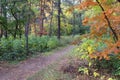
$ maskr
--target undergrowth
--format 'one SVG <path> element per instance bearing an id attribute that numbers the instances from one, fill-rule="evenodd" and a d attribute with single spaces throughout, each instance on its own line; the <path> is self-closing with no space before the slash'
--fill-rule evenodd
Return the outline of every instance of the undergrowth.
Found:
<path id="1" fill-rule="evenodd" d="M 40 37 L 31 35 L 29 37 L 28 47 L 29 45 L 29 55 L 26 54 L 25 45 L 25 38 L 23 37 L 20 39 L 15 39 L 12 37 L 7 38 L 9 39 L 3 38 L 1 38 L 0 43 L 0 60 L 3 61 L 13 61 L 17 60 L 18 61 L 23 60 L 29 57 L 30 56 L 34 55 L 39 52 L 40 53 L 48 51 L 53 49 L 59 46 L 63 46 L 69 43 L 69 42 L 68 38 L 65 37 L 64 39 L 64 37 L 59 41 L 56 36 L 48 37 L 50 36 L 44 36 Z"/>

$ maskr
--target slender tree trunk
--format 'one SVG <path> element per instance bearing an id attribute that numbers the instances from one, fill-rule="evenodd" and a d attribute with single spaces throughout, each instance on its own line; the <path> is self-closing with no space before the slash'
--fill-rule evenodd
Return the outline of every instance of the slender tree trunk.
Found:
<path id="1" fill-rule="evenodd" d="M 6 30 L 5 29 L 4 34 L 5 38 L 8 38 L 8 31 Z"/>
<path id="2" fill-rule="evenodd" d="M 50 21 L 49 33 L 49 36 L 53 35 L 52 34 L 52 22 L 53 16 L 52 14 Z"/>
<path id="3" fill-rule="evenodd" d="M 39 34 L 41 37 L 42 31 L 43 25 L 42 27 L 43 23 L 42 14 L 42 6 L 43 0 L 41 0 L 40 3 L 40 25 L 39 23 L 40 27 L 40 31 Z"/>
<path id="4" fill-rule="evenodd" d="M 34 32 L 37 37 L 37 30 L 36 26 L 37 26 L 34 22 Z"/>
<path id="5" fill-rule="evenodd" d="M 29 55 L 29 50 L 28 41 L 29 29 L 30 17 L 30 16 L 29 14 L 27 22 L 25 26 L 25 33 L 26 43 L 26 47 L 25 45 L 27 55 Z"/>
<path id="6" fill-rule="evenodd" d="M 18 30 L 18 21 L 16 19 L 16 24 L 15 29 L 14 38 L 16 38 Z"/>
<path id="7" fill-rule="evenodd" d="M 52 34 L 52 25 L 53 13 L 53 0 L 52 3 L 52 7 L 51 16 L 50 23 L 49 32 L 49 36 L 53 35 Z"/>
<path id="8" fill-rule="evenodd" d="M 22 32 L 21 23 L 19 26 L 19 37 L 21 40 L 22 36 Z"/>
<path id="9" fill-rule="evenodd" d="M 79 18 L 79 23 L 78 24 L 80 29 L 82 28 L 80 28 L 82 25 L 82 14 L 80 12 L 78 16 Z M 79 30 L 79 33 L 81 33 L 81 30 Z"/>
<path id="10" fill-rule="evenodd" d="M 2 4 L 0 4 L 0 15 L 1 17 L 3 12 L 2 11 Z M 0 38 L 2 38 L 3 32 L 2 28 L 0 28 Z"/>
<path id="11" fill-rule="evenodd" d="M 15 27 L 14 36 L 13 34 L 14 38 L 16 38 L 18 30 L 18 23 L 19 23 L 17 18 L 15 14 L 11 8 L 12 17 L 13 16 L 15 20 Z M 14 6 L 13 5 L 13 7 L 14 7 Z"/>
<path id="12" fill-rule="evenodd" d="M 61 20 L 60 16 L 61 10 L 61 0 L 58 0 L 58 39 L 60 39 L 61 33 L 60 32 L 61 22 L 60 18 Z"/>
<path id="13" fill-rule="evenodd" d="M 44 19 L 44 12 L 45 0 L 41 0 L 40 3 L 40 34 L 39 32 L 40 36 L 42 36 L 43 32 Z"/>
<path id="14" fill-rule="evenodd" d="M 75 23 L 76 25 L 75 20 L 75 13 L 73 11 L 73 28 L 72 33 L 74 37 L 75 34 Z"/>
<path id="15" fill-rule="evenodd" d="M 4 34 L 5 38 L 9 37 L 8 36 L 7 32 L 8 34 L 7 29 L 7 12 L 6 8 L 7 4 L 2 5 L 3 7 L 3 14 L 5 18 L 6 24 L 4 30 Z M 6 0 L 5 1 L 6 3 Z"/>
<path id="16" fill-rule="evenodd" d="M 21 23 L 19 23 L 19 37 L 21 40 L 22 36 L 22 32 Z M 20 17 L 19 15 L 19 19 L 20 21 Z"/>
<path id="17" fill-rule="evenodd" d="M 3 29 L 0 29 L 0 38 L 2 38 L 3 34 Z"/>

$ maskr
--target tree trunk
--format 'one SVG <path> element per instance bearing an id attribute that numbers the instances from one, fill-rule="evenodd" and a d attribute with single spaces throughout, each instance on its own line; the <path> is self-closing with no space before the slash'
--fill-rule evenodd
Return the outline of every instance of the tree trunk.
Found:
<path id="1" fill-rule="evenodd" d="M 0 30 L 0 38 L 2 38 L 3 34 L 3 30 L 1 28 Z"/>
<path id="2" fill-rule="evenodd" d="M 6 8 L 7 4 L 2 5 L 3 7 L 3 16 L 5 17 L 6 25 L 4 29 L 4 34 L 5 38 L 9 37 L 8 36 L 7 32 L 8 34 L 7 29 L 7 12 Z M 6 0 L 5 1 L 6 3 Z"/>
<path id="3" fill-rule="evenodd" d="M 58 0 L 58 39 L 60 39 L 60 37 L 61 33 L 60 32 L 61 22 L 60 18 L 61 20 L 60 16 L 61 10 L 61 0 Z"/>
<path id="4" fill-rule="evenodd" d="M 76 25 L 75 20 L 75 13 L 73 11 L 73 28 L 72 33 L 74 37 L 75 34 L 75 23 Z"/>
<path id="5" fill-rule="evenodd" d="M 25 33 L 26 43 L 26 47 L 25 45 L 27 55 L 29 55 L 29 51 L 28 40 L 29 28 L 30 19 L 30 15 L 29 14 L 27 22 L 25 26 Z"/>
<path id="6" fill-rule="evenodd" d="M 44 19 L 44 12 L 45 0 L 41 0 L 40 3 L 40 32 L 39 33 L 41 37 L 43 33 L 43 31 Z"/>
<path id="7" fill-rule="evenodd" d="M 52 3 L 52 7 L 51 16 L 50 23 L 49 32 L 49 36 L 53 35 L 52 34 L 52 25 L 53 13 L 53 0 Z"/>

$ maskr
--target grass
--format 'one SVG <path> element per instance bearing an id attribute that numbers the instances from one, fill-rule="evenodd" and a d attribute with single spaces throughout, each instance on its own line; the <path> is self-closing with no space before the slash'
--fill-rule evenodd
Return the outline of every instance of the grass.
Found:
<path id="1" fill-rule="evenodd" d="M 70 74 L 66 73 L 66 74 L 61 71 L 60 72 L 60 68 L 62 60 L 63 60 L 67 57 L 68 58 L 69 57 L 70 58 L 74 49 L 72 50 L 71 51 L 71 52 L 65 55 L 61 58 L 56 61 L 54 62 L 56 63 L 51 64 L 47 67 L 42 70 L 41 70 L 37 73 L 27 79 L 28 80 L 72 80 L 73 76 Z M 51 55 L 52 53 L 65 47 L 60 47 L 50 52 L 44 54 L 47 54 L 45 56 Z"/>
<path id="2" fill-rule="evenodd" d="M 69 74 L 64 74 L 60 71 L 55 68 L 59 66 L 58 65 L 57 63 L 54 64 L 50 65 L 46 68 L 40 71 L 33 76 L 27 79 L 28 80 L 72 80 L 72 76 L 71 78 Z"/>
<path id="3" fill-rule="evenodd" d="M 54 49 L 53 50 L 42 53 L 42 56 L 49 56 L 56 52 L 56 51 L 61 50 L 67 46 L 69 45 L 64 45 L 66 46 L 61 46 Z"/>

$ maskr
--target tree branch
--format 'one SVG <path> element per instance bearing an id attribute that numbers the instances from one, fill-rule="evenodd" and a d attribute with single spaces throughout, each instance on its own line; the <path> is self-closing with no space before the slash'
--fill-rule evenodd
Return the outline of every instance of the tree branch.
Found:
<path id="1" fill-rule="evenodd" d="M 118 41 L 118 37 L 116 33 L 113 29 L 112 27 L 109 19 L 105 13 L 105 10 L 101 4 L 98 0 L 96 0 L 96 1 L 104 13 L 104 15 L 109 27 L 112 32 L 114 37 L 113 38 L 116 43 Z"/>

